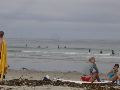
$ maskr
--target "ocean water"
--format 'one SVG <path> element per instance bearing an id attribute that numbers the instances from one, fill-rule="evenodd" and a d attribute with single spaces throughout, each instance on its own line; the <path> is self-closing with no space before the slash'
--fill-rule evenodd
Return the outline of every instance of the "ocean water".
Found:
<path id="1" fill-rule="evenodd" d="M 43 71 L 61 71 L 65 72 L 72 71 L 84 72 L 86 68 L 88 65 L 88 59 L 93 56 L 96 58 L 96 62 L 101 73 L 104 73 L 109 71 L 114 65 L 116 63 L 120 64 L 120 42 L 116 40 L 117 41 L 107 40 L 88 40 L 64 41 L 53 40 L 43 39 L 7 39 L 8 45 L 8 64 L 9 62 L 10 69 L 18 69 L 27 68 L 32 70 Z M 114 50 L 115 54 L 116 55 L 112 55 L 111 49 L 112 50 Z M 101 55 L 100 53 L 101 49 L 103 53 Z M 92 51 L 90 52 L 89 53 L 89 48 Z M 59 44 L 59 49 L 58 47 Z"/>

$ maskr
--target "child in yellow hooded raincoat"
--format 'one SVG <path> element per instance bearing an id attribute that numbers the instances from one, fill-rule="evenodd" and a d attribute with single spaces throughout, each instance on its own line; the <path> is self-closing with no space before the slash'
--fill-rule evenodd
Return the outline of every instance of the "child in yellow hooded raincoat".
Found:
<path id="1" fill-rule="evenodd" d="M 6 76 L 5 75 L 7 72 L 8 67 L 7 62 L 7 45 L 5 39 L 3 38 L 4 34 L 4 32 L 2 31 L 0 31 L 0 80 L 4 80 L 2 79 Z"/>

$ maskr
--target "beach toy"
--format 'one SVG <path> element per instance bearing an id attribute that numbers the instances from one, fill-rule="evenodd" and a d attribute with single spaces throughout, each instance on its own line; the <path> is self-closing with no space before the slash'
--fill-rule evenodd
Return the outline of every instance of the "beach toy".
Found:
<path id="1" fill-rule="evenodd" d="M 80 80 L 89 82 L 92 77 L 89 75 L 87 76 L 81 76 L 81 79 Z"/>

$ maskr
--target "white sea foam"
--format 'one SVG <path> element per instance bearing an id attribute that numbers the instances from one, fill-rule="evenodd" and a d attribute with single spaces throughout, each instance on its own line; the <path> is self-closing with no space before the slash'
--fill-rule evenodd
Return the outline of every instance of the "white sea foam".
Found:
<path id="1" fill-rule="evenodd" d="M 30 51 L 24 50 L 21 52 L 28 53 L 38 53 L 42 51 Z"/>

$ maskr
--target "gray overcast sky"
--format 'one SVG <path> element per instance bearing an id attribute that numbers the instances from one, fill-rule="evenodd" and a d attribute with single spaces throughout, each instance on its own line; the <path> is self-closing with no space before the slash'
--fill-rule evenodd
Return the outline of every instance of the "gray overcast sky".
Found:
<path id="1" fill-rule="evenodd" d="M 0 25 L 1 23 L 0 29 L 5 31 L 7 37 L 15 37 L 19 38 L 22 37 L 39 38 L 43 38 L 72 39 L 104 39 L 102 38 L 109 39 L 120 39 L 120 0 L 0 0 Z"/>

